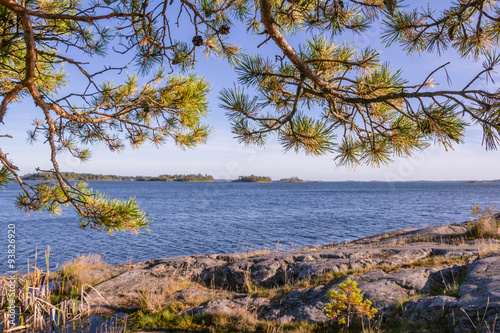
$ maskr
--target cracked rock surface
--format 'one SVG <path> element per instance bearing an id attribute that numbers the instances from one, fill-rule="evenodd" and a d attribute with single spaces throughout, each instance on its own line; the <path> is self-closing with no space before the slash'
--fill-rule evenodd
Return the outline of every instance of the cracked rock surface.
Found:
<path id="1" fill-rule="evenodd" d="M 120 265 L 95 271 L 96 280 L 102 281 L 107 275 L 112 277 L 96 285 L 90 290 L 86 300 L 94 313 L 111 313 L 139 305 L 139 293 L 145 290 L 162 290 L 166 282 L 175 279 L 190 281 L 190 286 L 164 296 L 177 302 L 185 302 L 185 309 L 177 315 L 201 315 L 209 313 L 240 311 L 250 311 L 261 319 L 283 322 L 300 321 L 323 322 L 327 320 L 324 310 L 329 301 L 326 296 L 328 291 L 336 288 L 348 278 L 357 281 L 359 288 L 385 318 L 395 316 L 411 322 L 438 322 L 447 324 L 450 332 L 463 332 L 482 331 L 500 331 L 500 319 L 495 323 L 495 316 L 500 316 L 500 263 L 499 240 L 492 240 L 487 244 L 476 244 L 458 237 L 466 231 L 466 223 L 416 230 L 402 230 L 374 236 L 352 242 L 315 247 L 286 252 L 201 255 L 150 260 L 127 265 Z M 193 304 L 193 299 L 197 299 L 199 304 Z M 474 321 L 479 316 L 480 322 Z"/>

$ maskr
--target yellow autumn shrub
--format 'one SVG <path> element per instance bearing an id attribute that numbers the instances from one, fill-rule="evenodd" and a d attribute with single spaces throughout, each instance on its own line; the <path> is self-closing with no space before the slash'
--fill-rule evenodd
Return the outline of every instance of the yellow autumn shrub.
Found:
<path id="1" fill-rule="evenodd" d="M 372 319 L 374 316 L 378 309 L 373 308 L 370 300 L 364 298 L 360 291 L 357 287 L 357 283 L 349 278 L 344 282 L 338 285 L 339 291 L 332 290 L 327 293 L 327 298 L 332 300 L 332 302 L 326 305 L 326 317 L 337 320 L 339 324 L 345 325 L 349 327 L 352 321 L 353 317 Z"/>

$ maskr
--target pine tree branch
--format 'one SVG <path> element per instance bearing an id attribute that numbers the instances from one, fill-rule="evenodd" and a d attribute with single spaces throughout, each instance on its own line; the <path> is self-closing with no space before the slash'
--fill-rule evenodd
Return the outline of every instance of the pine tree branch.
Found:
<path id="1" fill-rule="evenodd" d="M 471 98 L 471 95 L 478 95 L 483 97 L 499 99 L 496 94 L 491 94 L 481 90 L 444 91 L 422 92 L 418 90 L 414 92 L 407 92 L 403 91 L 396 93 L 390 93 L 371 98 L 353 97 L 349 97 L 342 94 L 331 86 L 330 83 L 320 77 L 308 64 L 304 59 L 302 59 L 290 45 L 279 30 L 275 22 L 272 14 L 271 5 L 269 0 L 259 0 L 261 13 L 261 20 L 268 34 L 282 51 L 285 56 L 289 59 L 302 74 L 316 84 L 325 95 L 323 97 L 327 99 L 337 99 L 342 102 L 355 105 L 358 104 L 367 104 L 383 102 L 398 99 L 424 98 L 439 97 L 445 97 L 449 95 L 459 96 L 464 98 L 471 99 L 477 103 L 481 103 L 480 98 Z"/>
<path id="2" fill-rule="evenodd" d="M 4 117 L 7 109 L 8 104 L 14 99 L 15 99 L 17 95 L 21 92 L 24 87 L 24 83 L 22 82 L 18 82 L 14 87 L 13 89 L 12 89 L 4 96 L 0 105 L 0 123 L 4 123 L 3 120 Z"/>
<path id="3" fill-rule="evenodd" d="M 327 92 L 337 98 L 342 99 L 341 95 L 331 90 L 327 81 L 323 79 L 314 71 L 310 67 L 295 51 L 289 44 L 277 27 L 277 26 L 272 15 L 270 0 L 259 0 L 261 15 L 261 20 L 268 34 L 287 57 L 297 68 L 301 73 Z"/>
<path id="4" fill-rule="evenodd" d="M 102 20 L 106 20 L 114 18 L 147 17 L 144 14 L 135 12 L 130 13 L 126 13 L 114 12 L 109 14 L 96 16 L 82 15 L 58 14 L 31 10 L 26 8 L 12 0 L 0 0 L 0 4 L 12 10 L 17 14 L 21 16 L 25 15 L 30 16 L 34 16 L 40 18 L 54 20 L 69 20 L 77 22 L 93 23 L 93 22 Z"/>
<path id="5" fill-rule="evenodd" d="M 6 167 L 14 174 L 16 174 L 15 171 L 19 171 L 19 168 L 11 163 L 8 159 L 5 153 L 0 149 L 0 161 L 2 161 L 2 164 Z"/>
<path id="6" fill-rule="evenodd" d="M 28 187 L 32 187 L 28 184 L 24 183 L 20 176 L 18 174 L 19 168 L 11 163 L 7 158 L 6 154 L 0 149 L 0 161 L 9 171 L 14 177 L 27 197 L 31 197 L 29 192 L 24 185 L 28 185 Z"/>

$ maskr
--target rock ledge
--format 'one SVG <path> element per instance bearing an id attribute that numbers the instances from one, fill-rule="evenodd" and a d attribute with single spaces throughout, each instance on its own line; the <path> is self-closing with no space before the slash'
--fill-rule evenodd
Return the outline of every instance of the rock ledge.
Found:
<path id="1" fill-rule="evenodd" d="M 500 331 L 500 320 L 495 320 L 500 313 L 500 244 L 499 240 L 470 241 L 461 236 L 466 232 L 466 224 L 462 223 L 416 230 L 402 230 L 374 236 L 351 242 L 285 252 L 200 255 L 149 260 L 128 265 L 119 265 L 93 272 L 97 280 L 112 273 L 114 277 L 98 284 L 90 291 L 86 300 L 94 313 L 112 313 L 139 305 L 139 293 L 148 291 L 165 297 L 166 301 L 182 303 L 185 309 L 177 315 L 191 314 L 195 315 L 218 312 L 228 312 L 241 309 L 255 313 L 259 318 L 281 322 L 300 321 L 322 322 L 327 321 L 324 310 L 328 300 L 325 294 L 349 277 L 357 282 L 360 289 L 385 318 L 399 318 L 409 322 L 438 322 L 452 332 Z"/>

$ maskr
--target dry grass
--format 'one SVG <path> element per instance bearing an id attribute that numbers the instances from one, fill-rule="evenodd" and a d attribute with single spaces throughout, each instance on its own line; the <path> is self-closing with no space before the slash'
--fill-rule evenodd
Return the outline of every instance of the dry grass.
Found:
<path id="1" fill-rule="evenodd" d="M 402 266 L 398 266 L 385 264 L 369 266 L 363 268 L 343 270 L 338 272 L 328 271 L 310 278 L 295 280 L 290 278 L 282 285 L 274 287 L 263 287 L 251 279 L 251 275 L 249 270 L 244 272 L 244 279 L 242 288 L 244 292 L 251 296 L 272 298 L 276 296 L 282 295 L 294 290 L 315 287 L 319 285 L 326 285 L 334 283 L 345 276 L 363 274 L 376 269 L 382 270 L 387 273 L 393 272 L 402 268 L 428 267 L 459 264 L 459 265 L 469 264 L 470 258 L 467 254 L 463 256 L 448 257 L 432 256 Z M 486 251 L 493 251 L 500 246 L 491 245 Z"/>
<path id="2" fill-rule="evenodd" d="M 56 284 L 55 293 L 63 295 L 67 294 L 72 295 L 79 295 L 87 286 L 91 286 L 96 283 L 91 271 L 108 267 L 101 255 L 90 253 L 86 255 L 80 255 L 75 259 L 64 264 L 62 266 L 58 274 L 60 281 Z"/>
<path id="3" fill-rule="evenodd" d="M 209 313 L 205 315 L 212 317 L 213 323 L 216 327 L 225 327 L 235 331 L 243 331 L 247 330 L 254 331 L 260 322 L 257 317 L 257 312 L 251 311 L 247 308 L 237 308 L 233 309 L 228 309 L 224 311 Z"/>
<path id="4" fill-rule="evenodd" d="M 495 217 L 485 217 L 467 224 L 467 234 L 466 234 L 469 239 L 479 239 L 496 238 L 500 238 L 500 227 Z"/>
<path id="5" fill-rule="evenodd" d="M 408 244 L 423 243 L 433 243 L 441 245 L 465 246 L 470 244 L 469 239 L 465 234 L 456 234 L 452 235 L 448 235 L 436 237 L 434 236 L 429 236 L 423 237 L 421 236 L 412 238 L 406 242 L 403 246 Z"/>
<path id="6" fill-rule="evenodd" d="M 366 273 L 372 270 L 379 269 L 387 273 L 392 272 L 400 268 L 401 267 L 385 264 L 375 265 L 362 268 L 344 270 L 336 272 L 332 271 L 324 272 L 313 277 L 297 280 L 290 278 L 285 279 L 285 283 L 279 286 L 269 287 L 260 286 L 257 282 L 251 280 L 250 270 L 244 272 L 243 291 L 251 296 L 272 298 L 276 296 L 285 294 L 291 291 L 300 289 L 316 287 L 317 286 L 331 284 L 346 276 Z"/>
<path id="7" fill-rule="evenodd" d="M 435 296 L 444 295 L 454 297 L 459 297 L 459 293 L 460 287 L 464 280 L 468 270 L 466 268 L 461 271 L 456 275 L 451 271 L 452 276 L 452 280 L 448 281 L 441 272 L 441 283 L 436 284 L 431 288 L 430 293 L 431 296 Z"/>
<path id="8" fill-rule="evenodd" d="M 232 294 L 226 291 L 222 291 L 218 292 L 215 290 L 210 290 L 210 294 L 205 294 L 188 291 L 187 294 L 183 300 L 183 304 L 187 306 L 198 306 L 210 300 L 216 299 L 217 298 L 221 298 L 232 299 Z"/>
<path id="9" fill-rule="evenodd" d="M 415 261 L 415 262 L 404 265 L 402 268 L 430 267 L 437 266 L 452 265 L 456 264 L 461 265 L 465 265 L 469 263 L 471 259 L 469 255 L 465 255 L 461 256 L 446 257 L 442 256 L 430 256 L 426 258 Z"/>
<path id="10" fill-rule="evenodd" d="M 467 229 L 466 236 L 470 239 L 482 239 L 493 238 L 500 239 L 500 224 L 497 218 L 495 209 L 493 206 L 489 206 L 483 209 L 479 206 L 474 206 L 472 209 L 472 214 L 479 217 L 477 220 L 469 222 L 467 225 Z"/>
<path id="11" fill-rule="evenodd" d="M 170 310 L 152 314 L 136 313 L 129 318 L 128 324 L 132 331 L 144 331 L 149 330 L 173 332 L 254 332 L 277 333 L 308 333 L 347 332 L 338 325 L 334 325 L 332 322 L 324 323 L 313 323 L 305 321 L 282 323 L 276 321 L 262 320 L 258 320 L 258 312 L 245 308 L 227 309 L 223 311 L 209 312 L 205 314 L 196 316 L 187 315 L 181 316 L 177 316 Z M 348 332 L 372 333 L 382 332 L 379 328 L 380 324 L 374 323 L 375 327 L 370 327 L 370 324 L 359 323 L 355 329 Z"/>
<path id="12" fill-rule="evenodd" d="M 495 314 L 495 317 L 492 322 L 489 323 L 486 319 L 486 314 L 487 314 L 490 301 L 489 297 L 488 297 L 484 312 L 481 316 L 478 310 L 475 317 L 474 314 L 472 317 L 462 308 L 459 309 L 465 314 L 468 319 L 470 323 L 474 328 L 474 332 L 496 333 L 495 332 L 496 327 L 497 329 L 498 314 Z"/>
<path id="13" fill-rule="evenodd" d="M 415 295 L 410 295 L 401 299 L 399 299 L 395 308 L 396 311 L 402 311 L 405 305 L 410 301 L 416 299 L 425 298 L 423 297 L 427 297 L 430 295 L 422 294 L 413 294 Z"/>
<path id="14" fill-rule="evenodd" d="M 47 268 L 45 272 L 37 266 L 37 250 L 35 253 L 35 260 L 31 266 L 28 261 L 27 273 L 16 277 L 17 289 L 16 287 L 15 302 L 18 322 L 15 327 L 9 327 L 8 321 L 3 321 L 4 326 L 1 328 L 5 331 L 39 331 L 44 332 L 49 330 L 49 328 L 58 327 L 59 331 L 63 332 L 67 321 L 77 319 L 88 313 L 87 305 L 84 301 L 83 292 L 72 300 L 55 305 L 51 301 L 57 291 L 51 288 L 49 282 L 49 260 L 50 248 L 48 248 L 45 253 L 46 262 Z M 4 276 L 1 281 L 2 285 L 0 299 L 0 317 L 5 319 L 7 314 L 4 305 L 6 301 L 8 287 L 6 278 Z M 77 301 L 78 297 L 82 301 Z"/>
<path id="15" fill-rule="evenodd" d="M 165 278 L 163 285 L 155 288 L 152 288 L 146 285 L 138 293 L 138 297 L 140 301 L 142 311 L 150 313 L 159 312 L 167 308 L 171 308 L 175 307 L 179 310 L 187 305 L 191 305 L 192 306 L 200 304 L 205 301 L 207 301 L 207 297 L 195 293 L 189 294 L 182 304 L 178 300 L 169 299 L 169 296 L 178 291 L 191 287 L 195 285 L 190 279 L 177 276 L 173 278 Z"/>
<path id="16" fill-rule="evenodd" d="M 480 240 L 476 241 L 476 246 L 481 247 L 478 252 L 480 258 L 483 258 L 493 253 L 499 253 L 500 251 L 500 243 L 494 243 L 491 239 L 489 240 Z"/>
<path id="17" fill-rule="evenodd" d="M 485 217 L 467 224 L 467 237 L 470 239 L 481 239 L 496 238 L 500 238 L 500 227 L 495 217 L 491 217 L 487 218 Z"/>
<path id="18" fill-rule="evenodd" d="M 220 311 L 208 312 L 202 315 L 194 316 L 189 315 L 179 316 L 175 315 L 175 310 L 169 308 L 160 312 L 150 313 L 144 313 L 142 312 L 136 313 L 129 318 L 129 325 L 132 330 L 148 330 L 153 329 L 157 330 L 180 331 L 226 332 L 265 332 L 262 328 L 263 322 L 258 319 L 258 315 L 256 311 L 250 310 L 245 306 L 240 308 L 227 308 Z"/>

